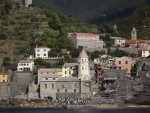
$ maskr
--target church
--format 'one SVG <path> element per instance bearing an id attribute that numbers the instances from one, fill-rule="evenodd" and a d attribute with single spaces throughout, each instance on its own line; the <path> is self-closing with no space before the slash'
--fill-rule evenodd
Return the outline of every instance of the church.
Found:
<path id="1" fill-rule="evenodd" d="M 85 50 L 83 49 L 79 55 L 77 63 L 65 63 L 62 68 L 62 70 L 57 68 L 42 68 L 38 70 L 38 84 L 32 83 L 29 86 L 28 98 L 39 98 L 44 99 L 42 98 L 52 97 L 53 99 L 64 98 L 90 98 L 92 94 L 92 86 L 90 72 L 89 61 L 88 56 Z M 40 89 L 38 93 L 37 91 L 38 87 Z"/>
<path id="2" fill-rule="evenodd" d="M 81 79 L 83 81 L 89 80 L 91 79 L 90 72 L 89 61 L 88 56 L 85 50 L 83 49 L 79 55 L 78 59 L 77 57 L 78 62 L 76 63 L 65 63 L 62 67 L 62 77 L 78 77 L 78 79 Z"/>

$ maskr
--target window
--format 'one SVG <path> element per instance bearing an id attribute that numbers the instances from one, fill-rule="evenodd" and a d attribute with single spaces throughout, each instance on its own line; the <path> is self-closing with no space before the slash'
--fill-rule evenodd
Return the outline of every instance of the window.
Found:
<path id="1" fill-rule="evenodd" d="M 2 81 L 5 82 L 5 80 Z"/>
<path id="2" fill-rule="evenodd" d="M 74 92 L 76 92 L 76 89 L 74 89 Z"/>
<path id="3" fill-rule="evenodd" d="M 127 64 L 128 64 L 128 61 L 124 62 Z"/>
<path id="4" fill-rule="evenodd" d="M 54 84 L 52 84 L 52 89 L 54 89 Z"/>
<path id="5" fill-rule="evenodd" d="M 43 55 L 46 56 L 46 54 Z"/>
<path id="6" fill-rule="evenodd" d="M 119 64 L 121 64 L 121 61 L 119 61 Z"/>
<path id="7" fill-rule="evenodd" d="M 65 89 L 65 92 L 67 92 L 67 89 Z"/>
<path id="8" fill-rule="evenodd" d="M 65 73 L 66 74 L 67 74 L 66 70 Z"/>
<path id="9" fill-rule="evenodd" d="M 84 70 L 84 67 L 82 65 L 82 70 Z"/>
<path id="10" fill-rule="evenodd" d="M 45 79 L 48 80 L 48 78 Z"/>
<path id="11" fill-rule="evenodd" d="M 46 52 L 46 49 L 44 49 L 44 52 Z"/>
<path id="12" fill-rule="evenodd" d="M 59 92 L 59 89 L 57 89 L 57 92 Z"/>
<path id="13" fill-rule="evenodd" d="M 55 80 L 55 78 L 52 79 Z"/>
<path id="14" fill-rule="evenodd" d="M 47 84 L 45 84 L 45 89 L 47 89 Z"/>
<path id="15" fill-rule="evenodd" d="M 5 75 L 2 76 L 5 77 Z"/>
<path id="16" fill-rule="evenodd" d="M 38 50 L 37 48 L 37 52 L 40 52 L 39 48 Z"/>
<path id="17" fill-rule="evenodd" d="M 71 74 L 71 71 L 69 71 L 69 74 Z"/>
<path id="18" fill-rule="evenodd" d="M 37 56 L 40 56 L 40 54 L 37 54 Z"/>

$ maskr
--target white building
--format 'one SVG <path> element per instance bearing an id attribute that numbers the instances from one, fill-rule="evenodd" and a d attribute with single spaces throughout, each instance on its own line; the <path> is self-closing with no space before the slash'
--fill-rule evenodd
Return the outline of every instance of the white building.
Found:
<path id="1" fill-rule="evenodd" d="M 126 40 L 126 39 L 119 37 L 111 37 L 109 38 L 114 39 L 114 46 L 122 46 L 120 47 L 124 46 L 124 44 Z"/>
<path id="2" fill-rule="evenodd" d="M 20 61 L 18 62 L 17 71 L 33 71 L 34 67 L 34 61 L 30 61 L 26 60 L 28 61 Z"/>
<path id="3" fill-rule="evenodd" d="M 78 72 L 78 63 L 65 63 L 62 67 L 62 77 L 71 77 L 76 76 L 77 78 Z"/>
<path id="4" fill-rule="evenodd" d="M 137 40 L 137 32 L 134 26 L 131 32 L 131 40 Z"/>
<path id="5" fill-rule="evenodd" d="M 48 58 L 48 54 L 50 50 L 50 48 L 43 46 L 38 46 L 40 47 L 36 47 L 35 50 L 35 58 L 39 58 L 46 59 Z"/>
<path id="6" fill-rule="evenodd" d="M 141 57 L 142 55 L 142 59 L 143 58 L 150 56 L 150 50 L 142 50 Z"/>
<path id="7" fill-rule="evenodd" d="M 27 7 L 32 4 L 32 0 L 25 0 L 25 7 Z"/>
<path id="8" fill-rule="evenodd" d="M 91 76 L 90 78 L 90 70 L 88 56 L 84 49 L 83 49 L 80 54 L 78 58 L 78 65 L 79 63 L 78 70 L 78 78 L 82 80 L 80 81 L 83 81 L 90 80 Z"/>

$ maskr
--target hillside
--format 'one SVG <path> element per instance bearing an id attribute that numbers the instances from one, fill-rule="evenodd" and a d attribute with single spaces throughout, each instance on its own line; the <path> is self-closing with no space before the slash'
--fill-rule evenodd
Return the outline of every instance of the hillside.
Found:
<path id="1" fill-rule="evenodd" d="M 33 0 L 33 4 L 37 4 L 44 7 L 49 9 L 50 10 L 58 12 L 66 15 L 69 17 L 71 17 L 79 20 L 88 22 L 93 23 L 98 23 L 109 22 L 114 20 L 117 19 L 119 20 L 131 14 L 135 9 L 135 8 L 140 7 L 144 4 L 150 2 L 149 0 Z"/>
<path id="2" fill-rule="evenodd" d="M 137 30 L 137 35 L 138 39 L 150 39 L 150 3 L 143 6 L 144 7 L 136 8 L 136 9 L 131 16 L 125 18 L 121 21 L 117 22 L 119 21 L 117 21 L 113 23 L 117 23 L 118 29 L 119 32 L 121 36 L 128 38 L 130 37 L 130 33 L 132 28 L 133 28 L 133 25 Z"/>
<path id="3" fill-rule="evenodd" d="M 6 2 L 5 4 L 0 6 L 0 50 L 1 54 L 0 55 L 0 59 L 4 58 L 5 57 L 9 57 L 14 60 L 23 59 L 28 56 L 32 54 L 35 47 L 38 46 L 42 45 L 50 47 L 53 52 L 53 56 L 61 55 L 61 49 L 66 48 L 64 49 L 72 50 L 73 48 L 72 44 L 71 44 L 69 39 L 67 37 L 67 33 L 70 32 L 85 32 L 100 33 L 100 31 L 96 25 L 92 25 L 74 20 L 59 14 L 43 9 L 36 7 L 31 7 L 27 8 L 21 5 L 18 4 L 20 3 L 13 4 L 10 2 Z"/>

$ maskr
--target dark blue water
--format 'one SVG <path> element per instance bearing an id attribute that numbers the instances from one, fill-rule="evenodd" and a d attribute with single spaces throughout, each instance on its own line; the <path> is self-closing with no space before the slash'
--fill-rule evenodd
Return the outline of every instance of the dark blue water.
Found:
<path id="1" fill-rule="evenodd" d="M 72 110 L 58 109 L 28 109 L 14 108 L 0 108 L 0 113 L 150 113 L 150 110 L 138 110 L 140 109 L 136 110 L 130 110 L 132 109 L 128 110 L 127 109 L 121 110 L 85 110 L 87 109 L 79 110 Z"/>

